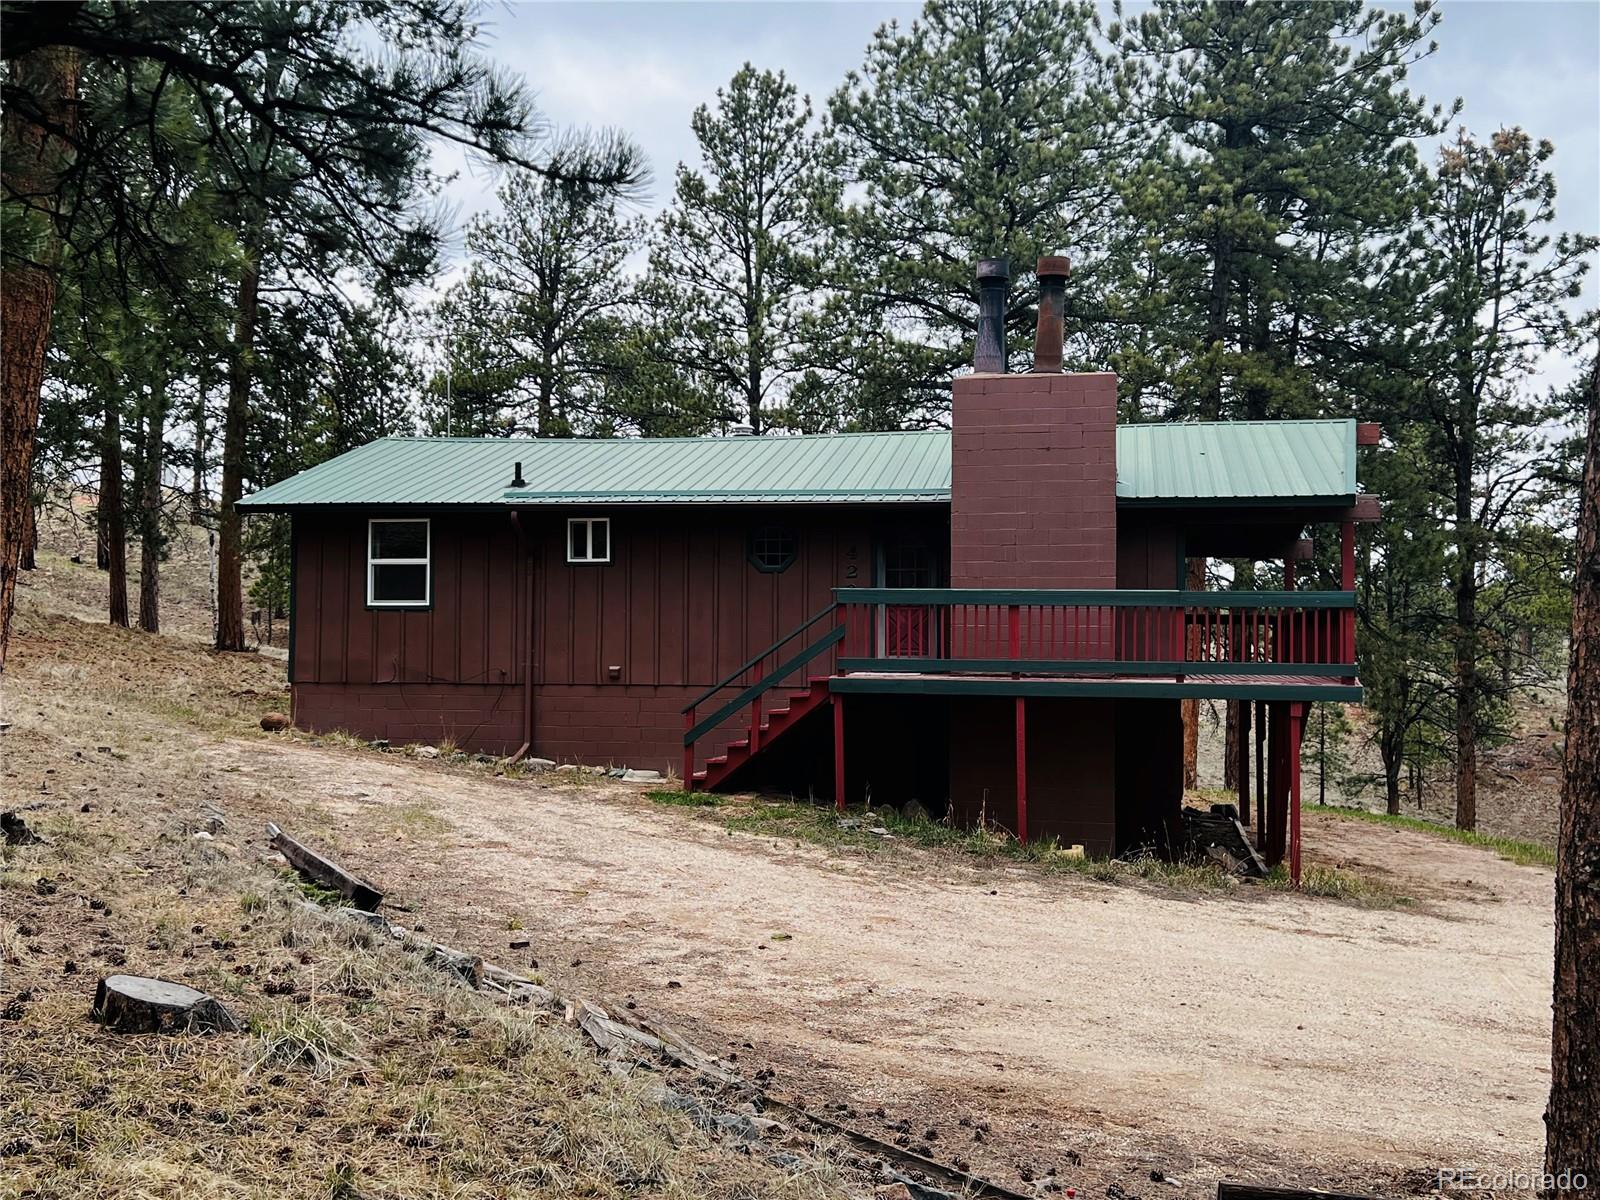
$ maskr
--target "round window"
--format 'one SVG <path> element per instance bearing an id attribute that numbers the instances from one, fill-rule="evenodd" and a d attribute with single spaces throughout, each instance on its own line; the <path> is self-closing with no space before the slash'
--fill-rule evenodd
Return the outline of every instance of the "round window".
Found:
<path id="1" fill-rule="evenodd" d="M 798 549 L 798 539 L 793 529 L 770 525 L 757 528 L 752 534 L 749 555 L 752 565 L 762 572 L 777 573 L 785 570 L 796 560 Z"/>

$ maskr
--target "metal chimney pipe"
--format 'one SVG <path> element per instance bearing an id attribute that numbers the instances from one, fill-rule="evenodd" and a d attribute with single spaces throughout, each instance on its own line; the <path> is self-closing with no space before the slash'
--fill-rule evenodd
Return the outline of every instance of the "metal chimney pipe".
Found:
<path id="1" fill-rule="evenodd" d="M 1005 316 L 1010 275 L 1009 260 L 1004 258 L 985 258 L 978 261 L 976 274 L 979 291 L 979 313 L 973 364 L 976 373 L 1006 373 Z"/>
<path id="2" fill-rule="evenodd" d="M 1038 257 L 1036 269 L 1039 291 L 1038 313 L 1034 348 L 1033 373 L 1060 373 L 1063 369 L 1064 321 L 1064 299 L 1070 264 L 1066 256 L 1049 255 Z"/>

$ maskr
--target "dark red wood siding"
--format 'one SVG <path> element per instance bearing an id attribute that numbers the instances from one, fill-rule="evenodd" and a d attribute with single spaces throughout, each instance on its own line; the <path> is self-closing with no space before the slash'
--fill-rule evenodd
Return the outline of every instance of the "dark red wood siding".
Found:
<path id="1" fill-rule="evenodd" d="M 295 643 L 292 663 L 297 725 L 316 730 L 340 728 L 369 737 L 437 742 L 446 736 L 469 748 L 504 753 L 521 742 L 525 638 L 532 632 L 534 656 L 534 753 L 557 759 L 663 768 L 679 761 L 683 704 L 832 602 L 832 588 L 872 584 L 876 545 L 888 538 L 912 536 L 942 544 L 949 535 L 943 508 L 708 507 L 523 510 L 530 562 L 505 511 L 466 514 L 390 513 L 431 517 L 433 605 L 422 611 L 371 610 L 365 601 L 367 515 L 313 509 L 296 515 Z M 611 562 L 603 564 L 568 564 L 565 523 L 570 515 L 611 518 Z M 768 523 L 793 529 L 799 542 L 796 560 L 783 572 L 763 573 L 749 562 L 750 533 Z M 731 726 L 700 751 L 713 754 L 734 734 Z M 811 673 L 826 673 L 831 663 L 819 659 Z"/>

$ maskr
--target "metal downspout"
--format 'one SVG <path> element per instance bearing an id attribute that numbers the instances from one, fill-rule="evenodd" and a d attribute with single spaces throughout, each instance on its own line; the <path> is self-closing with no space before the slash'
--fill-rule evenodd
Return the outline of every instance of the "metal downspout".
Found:
<path id="1" fill-rule="evenodd" d="M 514 509 L 510 512 L 510 520 L 516 532 L 524 563 L 523 575 L 527 599 L 524 626 L 525 649 L 524 660 L 523 742 L 506 760 L 508 764 L 517 763 L 531 752 L 533 735 L 534 675 L 534 640 L 532 624 L 533 600 L 532 555 L 525 530 L 518 511 Z"/>

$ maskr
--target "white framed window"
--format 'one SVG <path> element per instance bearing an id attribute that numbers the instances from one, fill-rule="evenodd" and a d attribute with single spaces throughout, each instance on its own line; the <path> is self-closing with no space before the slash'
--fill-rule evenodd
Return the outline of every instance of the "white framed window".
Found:
<path id="1" fill-rule="evenodd" d="M 369 521 L 367 586 L 367 602 L 369 607 L 427 607 L 431 601 L 431 522 L 426 519 L 374 519 Z"/>
<path id="2" fill-rule="evenodd" d="M 609 518 L 569 518 L 567 522 L 567 562 L 572 563 L 609 563 L 611 554 Z"/>

